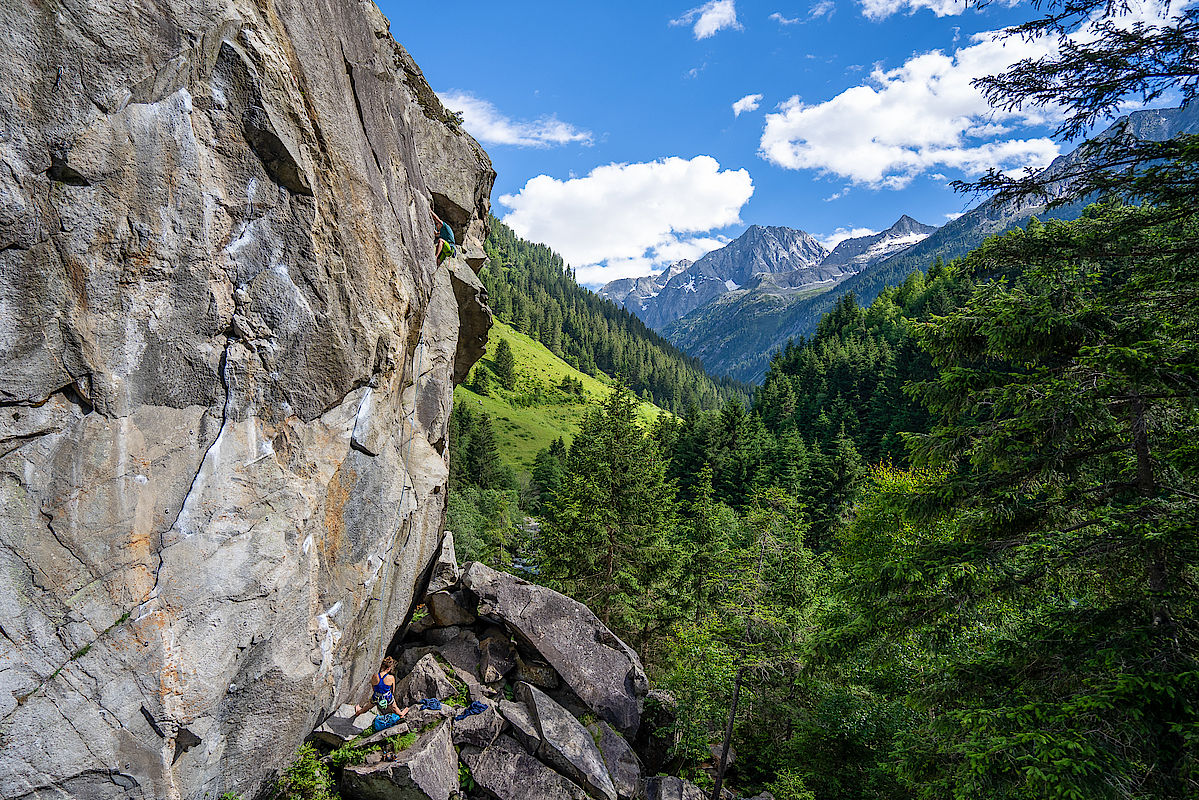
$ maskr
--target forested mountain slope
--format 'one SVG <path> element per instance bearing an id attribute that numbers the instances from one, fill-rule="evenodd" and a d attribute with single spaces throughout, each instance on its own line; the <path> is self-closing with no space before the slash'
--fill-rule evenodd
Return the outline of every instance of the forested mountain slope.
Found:
<path id="1" fill-rule="evenodd" d="M 470 413 L 489 415 L 493 424 L 497 450 L 489 466 L 511 469 L 516 474 L 529 472 L 533 467 L 536 454 L 558 438 L 569 440 L 577 433 L 589 404 L 598 402 L 609 393 L 613 379 L 601 373 L 590 375 L 579 371 L 551 352 L 541 343 L 497 319 L 489 335 L 488 354 L 477 364 L 465 383 L 455 387 L 454 397 L 456 405 L 468 408 Z M 636 404 L 636 417 L 641 424 L 649 426 L 663 410 L 645 400 Z M 451 459 L 453 470 L 467 459 Z"/>
<path id="2" fill-rule="evenodd" d="M 746 388 L 731 379 L 712 379 L 697 359 L 685 355 L 629 312 L 578 284 L 561 257 L 548 247 L 523 240 L 499 220 L 493 218 L 485 248 L 490 264 L 480 275 L 490 295 L 493 312 L 517 330 L 543 343 L 550 351 L 584 373 L 594 375 L 622 376 L 634 394 L 678 414 L 692 404 L 704 409 L 718 407 L 727 397 L 746 396 Z"/>
<path id="3" fill-rule="evenodd" d="M 574 440 L 553 443 L 537 455 L 528 488 L 541 527 L 531 536 L 495 493 L 467 484 L 451 508 L 479 557 L 586 600 L 645 658 L 652 678 L 679 699 L 667 726 L 676 738 L 669 752 L 685 775 L 702 784 L 712 779 L 711 747 L 729 718 L 738 761 L 729 775 L 739 791 L 831 800 L 937 800 L 988 795 L 991 786 L 1062 786 L 1080 797 L 1118 797 L 1104 790 L 1113 781 L 1149 780 L 1162 800 L 1187 797 L 1197 764 L 1177 726 L 1194 725 L 1195 652 L 1197 464 L 1193 458 L 1199 387 L 1194 376 L 1199 324 L 1193 302 L 1195 224 L 1120 205 L 1104 205 L 1071 222 L 1039 222 L 990 240 L 965 258 L 912 274 L 864 308 L 845 296 L 823 317 L 814 335 L 777 353 L 750 409 L 729 401 L 720 410 L 638 423 L 634 399 L 618 387 L 589 409 Z M 1075 751 L 1078 770 L 1052 770 L 1054 751 L 1024 747 L 1029 736 Z M 1169 586 L 1150 583 L 1157 563 L 1172 577 Z M 1182 773 L 1156 771 L 1161 758 L 1186 765 Z M 1043 777 L 1009 769 L 1012 759 L 1045 772 Z M 1151 438 L 1138 433 L 1145 417 L 1154 420 Z M 964 750 L 978 767 L 959 763 Z"/>
<path id="4" fill-rule="evenodd" d="M 700 358 L 711 372 L 754 383 L 762 379 L 771 356 L 791 339 L 812 335 L 822 315 L 835 307 L 843 296 L 853 293 L 859 302 L 868 304 L 887 286 L 898 286 L 913 271 L 927 269 L 939 258 L 947 261 L 966 254 L 988 236 L 1022 226 L 1031 218 L 1077 219 L 1086 203 L 1079 201 L 1051 208 L 1014 201 L 987 200 L 962 216 L 946 224 L 915 245 L 845 279 L 828 293 L 782 294 L 775 292 L 749 292 L 722 299 L 694 311 L 664 331 L 667 338 L 685 351 Z M 1199 104 L 1181 108 L 1137 112 L 1126 116 L 1095 138 L 1101 140 L 1126 126 L 1127 134 L 1139 140 L 1164 140 L 1181 133 L 1199 132 Z M 1076 167 L 1087 155 L 1082 147 L 1056 159 L 1042 174 L 1051 176 Z"/>
<path id="5" fill-rule="evenodd" d="M 835 298 L 819 322 L 773 357 L 751 408 L 727 401 L 720 410 L 659 417 L 649 430 L 637 423 L 634 398 L 619 386 L 588 411 L 576 437 L 540 451 L 526 495 L 535 498 L 540 528 L 522 538 L 488 522 L 476 540 L 486 558 L 585 601 L 644 658 L 651 680 L 672 694 L 654 696 L 655 729 L 667 736 L 647 764 L 703 785 L 673 796 L 751 796 L 763 790 L 786 800 L 963 800 L 967 798 L 1182 800 L 1199 796 L 1199 387 L 1199 134 L 1163 142 L 1121 137 L 1073 174 L 1015 186 L 997 172 L 980 183 L 1012 197 L 1071 180 L 1070 198 L 1104 197 L 1071 220 L 1031 219 L 951 260 L 928 254 L 932 266 L 862 292 L 876 296 L 864 309 L 851 295 Z M 1057 35 L 1057 51 L 978 81 L 995 108 L 1056 105 L 1066 117 L 1057 139 L 1068 142 L 1128 99 L 1177 90 L 1195 96 L 1199 8 L 1159 26 L 1128 26 L 1111 21 L 1112 5 L 1084 0 L 1058 5 L 1008 35 Z M 1135 116 L 1129 128 L 1162 128 L 1183 112 Z M 1005 201 L 993 201 L 990 222 L 1008 228 Z M 1093 36 L 1073 37 L 1084 22 Z"/>

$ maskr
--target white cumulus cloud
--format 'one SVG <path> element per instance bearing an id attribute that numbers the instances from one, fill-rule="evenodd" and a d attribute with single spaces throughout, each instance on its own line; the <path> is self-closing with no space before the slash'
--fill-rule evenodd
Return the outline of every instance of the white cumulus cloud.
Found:
<path id="1" fill-rule="evenodd" d="M 831 251 L 841 242 L 848 239 L 870 236 L 879 232 L 867 227 L 848 228 L 839 227 L 832 233 L 822 237 L 816 237 L 819 242 L 827 249 Z"/>
<path id="2" fill-rule="evenodd" d="M 510 210 L 503 221 L 525 239 L 545 243 L 556 250 L 575 268 L 580 282 L 596 284 L 617 278 L 648 274 L 679 258 L 695 258 L 720 245 L 721 240 L 710 233 L 740 222 L 740 210 L 753 194 L 753 182 L 746 169 L 722 170 L 718 162 L 708 155 L 687 159 L 672 157 L 648 163 L 614 164 L 598 167 L 583 177 L 561 180 L 543 174 L 529 180 L 518 193 L 502 195 L 498 201 Z"/>
<path id="3" fill-rule="evenodd" d="M 741 31 L 742 27 L 737 18 L 735 6 L 735 0 L 712 0 L 704 5 L 691 9 L 678 18 L 671 20 L 670 24 L 676 26 L 693 25 L 693 31 L 695 38 L 699 40 L 711 37 L 721 30 L 728 28 Z"/>
<path id="4" fill-rule="evenodd" d="M 904 11 L 914 13 L 921 9 L 929 9 L 938 17 L 961 15 L 966 9 L 967 5 L 966 0 L 860 0 L 863 15 L 869 19 L 877 21 Z M 1014 5 L 1013 0 L 1008 0 L 1004 5 Z"/>
<path id="5" fill-rule="evenodd" d="M 995 40 L 990 32 L 972 36 L 972 43 L 949 54 L 937 51 L 915 55 L 893 70 L 874 69 L 867 84 L 852 87 L 824 102 L 809 105 L 796 96 L 781 104 L 777 113 L 767 114 L 759 153 L 770 162 L 788 169 L 811 169 L 874 187 L 901 188 L 922 172 L 949 167 L 974 175 L 991 168 L 1045 167 L 1060 150 L 1048 137 L 1012 138 L 1001 141 L 985 141 L 997 135 L 1052 120 L 1052 113 L 1037 108 L 1005 113 L 992 110 L 970 80 L 1000 71 L 1022 58 L 1036 57 L 1052 52 L 1053 45 L 1047 41 Z"/>
<path id="6" fill-rule="evenodd" d="M 732 109 L 735 117 L 739 117 L 741 113 L 755 111 L 759 108 L 763 95 L 761 94 L 748 94 L 732 104 Z"/>
<path id="7" fill-rule="evenodd" d="M 454 91 L 437 95 L 449 110 L 460 112 L 463 117 L 463 128 L 481 142 L 487 144 L 529 147 L 547 147 L 572 143 L 591 144 L 593 139 L 592 132 L 579 129 L 550 115 L 531 121 L 518 121 L 508 118 L 490 102 L 466 92 Z"/>
<path id="8" fill-rule="evenodd" d="M 802 23 L 804 20 L 798 17 L 793 18 L 789 18 L 778 12 L 774 12 L 769 17 L 769 19 L 776 22 L 781 25 L 788 26 Z"/>
<path id="9" fill-rule="evenodd" d="M 698 236 L 681 239 L 656 247 L 653 252 L 655 262 L 662 263 L 668 265 L 684 259 L 694 261 L 706 254 L 725 246 L 731 240 L 726 236 L 719 235 L 715 236 Z"/>

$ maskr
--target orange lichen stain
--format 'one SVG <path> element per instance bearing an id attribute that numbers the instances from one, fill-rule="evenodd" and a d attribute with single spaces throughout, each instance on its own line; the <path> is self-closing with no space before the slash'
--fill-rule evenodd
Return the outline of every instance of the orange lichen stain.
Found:
<path id="1" fill-rule="evenodd" d="M 72 289 L 80 308 L 86 311 L 90 307 L 87 288 L 87 269 L 79 260 L 67 254 L 63 259 L 63 266 L 68 282 Z"/>
<path id="2" fill-rule="evenodd" d="M 322 556 L 328 564 L 335 561 L 345 535 L 344 522 L 344 511 L 349 498 L 350 490 L 356 480 L 352 467 L 343 462 L 333 476 L 328 486 L 325 505 L 325 523 L 326 533 L 319 545 Z"/>
<path id="3" fill-rule="evenodd" d="M 292 456 L 296 448 L 294 442 L 295 434 L 290 424 L 290 420 L 286 420 L 280 427 L 272 442 L 272 449 L 277 462 L 285 468 L 290 468 Z"/>

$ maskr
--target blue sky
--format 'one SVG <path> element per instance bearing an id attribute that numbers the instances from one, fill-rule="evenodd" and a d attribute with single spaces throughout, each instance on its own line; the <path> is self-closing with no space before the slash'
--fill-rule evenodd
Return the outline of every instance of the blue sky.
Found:
<path id="1" fill-rule="evenodd" d="M 498 172 L 492 210 L 526 238 L 547 243 L 564 255 L 587 285 L 658 270 L 680 257 L 696 258 L 754 224 L 800 227 L 825 242 L 884 229 L 904 213 L 938 226 L 972 202 L 948 189 L 948 182 L 995 166 L 1005 169 L 1045 165 L 1060 149 L 1049 137 L 1055 113 L 1043 110 L 995 116 L 968 83 L 970 79 L 1047 50 L 1046 43 L 996 42 L 987 34 L 1034 14 L 1027 3 L 967 7 L 959 0 L 711 0 L 707 2 L 510 2 L 404 3 L 379 0 L 396 39 L 409 49 L 449 108 L 464 112 L 467 129 L 484 144 Z"/>

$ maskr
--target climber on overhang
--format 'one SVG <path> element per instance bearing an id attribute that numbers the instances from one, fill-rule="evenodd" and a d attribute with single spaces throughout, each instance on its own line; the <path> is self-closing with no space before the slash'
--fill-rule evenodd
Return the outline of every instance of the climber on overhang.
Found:
<path id="1" fill-rule="evenodd" d="M 439 216 L 431 208 L 430 212 L 436 229 L 436 254 L 437 262 L 440 263 L 447 258 L 454 257 L 457 248 L 453 232 L 449 225 L 441 220 Z"/>

